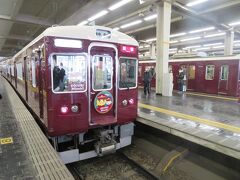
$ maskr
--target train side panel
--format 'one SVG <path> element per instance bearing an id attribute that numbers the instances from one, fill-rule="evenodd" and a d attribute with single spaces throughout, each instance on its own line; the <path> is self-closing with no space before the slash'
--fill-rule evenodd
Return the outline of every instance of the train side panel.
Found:
<path id="1" fill-rule="evenodd" d="M 239 74 L 239 60 L 222 60 L 200 61 L 181 61 L 176 60 L 176 62 L 168 62 L 173 75 L 174 90 L 178 90 L 179 88 L 178 80 L 179 74 L 179 69 L 181 68 L 185 69 L 187 76 L 187 90 L 192 91 L 213 94 L 219 94 L 233 96 L 237 96 L 240 94 L 238 88 L 239 90 L 239 81 L 237 76 L 235 76 Z M 145 63 L 141 62 L 140 65 L 139 71 L 141 71 L 141 75 L 138 76 L 140 86 L 144 84 L 142 82 L 144 70 L 149 67 L 156 64 L 154 63 Z M 152 87 L 155 87 L 155 79 L 153 79 L 151 83 Z"/>

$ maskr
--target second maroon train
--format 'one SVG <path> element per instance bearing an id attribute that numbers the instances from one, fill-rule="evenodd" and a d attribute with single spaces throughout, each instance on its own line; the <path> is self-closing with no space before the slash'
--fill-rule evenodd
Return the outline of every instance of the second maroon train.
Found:
<path id="1" fill-rule="evenodd" d="M 183 69 L 186 75 L 186 82 L 188 91 L 192 91 L 204 93 L 225 95 L 238 97 L 240 94 L 240 55 L 235 55 L 237 56 L 219 57 L 199 58 L 177 59 L 169 61 L 169 69 L 173 74 L 173 78 L 174 88 L 176 91 L 179 87 L 178 81 L 179 73 L 179 69 Z M 150 69 L 153 75 L 154 75 L 151 82 L 151 86 L 154 87 L 156 86 L 155 80 L 155 67 L 156 61 L 152 60 L 147 61 L 140 61 L 139 64 L 138 75 L 138 79 L 139 85 L 143 85 L 143 74 L 146 69 Z"/>

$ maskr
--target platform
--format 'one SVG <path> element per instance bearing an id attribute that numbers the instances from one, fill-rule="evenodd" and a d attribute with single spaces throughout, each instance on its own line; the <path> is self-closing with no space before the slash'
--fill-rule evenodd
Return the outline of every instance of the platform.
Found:
<path id="1" fill-rule="evenodd" d="M 0 92 L 2 96 L 2 99 L 0 99 L 0 170 L 0 179 L 38 179 L 42 180 L 49 179 L 67 179 L 69 180 L 74 179 L 70 173 L 64 164 L 63 164 L 58 155 L 40 129 L 34 119 L 25 107 L 16 94 L 12 88 L 4 78 L 0 76 Z"/>
<path id="2" fill-rule="evenodd" d="M 139 102 L 138 117 L 137 121 L 172 134 L 222 153 L 235 158 L 240 159 L 240 105 L 237 101 L 237 98 L 210 95 L 193 93 L 173 93 L 173 97 L 164 97 L 157 95 L 153 92 L 149 95 L 144 95 L 143 91 L 139 89 Z"/>

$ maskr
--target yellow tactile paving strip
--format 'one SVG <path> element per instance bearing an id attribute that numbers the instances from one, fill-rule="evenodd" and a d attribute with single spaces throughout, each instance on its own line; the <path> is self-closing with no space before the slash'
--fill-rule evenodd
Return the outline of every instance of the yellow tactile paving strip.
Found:
<path id="1" fill-rule="evenodd" d="M 227 130 L 233 132 L 240 133 L 240 127 L 238 127 L 222 123 L 212 120 L 200 118 L 195 116 L 190 115 L 177 112 L 170 110 L 165 109 L 153 106 L 141 103 L 138 103 L 138 107 L 139 107 L 152 110 L 158 112 L 162 113 L 179 118 L 185 119 L 200 123 L 209 125 L 210 126 L 216 127 L 218 128 Z"/>
<path id="2" fill-rule="evenodd" d="M 199 96 L 210 98 L 219 99 L 231 101 L 238 101 L 238 98 L 230 97 L 222 96 L 218 96 L 206 94 L 200 93 L 187 92 L 183 92 L 188 95 Z"/>
<path id="3" fill-rule="evenodd" d="M 56 151 L 52 147 L 40 129 L 32 116 L 28 111 L 24 105 L 20 100 L 12 88 L 7 81 L 0 77 L 2 82 L 4 82 L 4 85 L 8 93 L 8 97 L 10 101 L 12 106 L 12 110 L 20 126 L 24 139 L 27 149 L 31 157 L 30 158 L 38 175 L 37 176 L 38 179 L 43 180 L 53 179 L 60 180 L 72 180 L 74 179 L 66 167 L 60 159 Z"/>

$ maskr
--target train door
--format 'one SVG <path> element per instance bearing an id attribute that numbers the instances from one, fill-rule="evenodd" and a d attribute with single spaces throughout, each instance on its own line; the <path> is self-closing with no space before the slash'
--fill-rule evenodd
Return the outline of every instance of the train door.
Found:
<path id="1" fill-rule="evenodd" d="M 43 118 L 43 79 L 44 79 L 42 71 L 42 66 L 41 51 L 38 51 L 37 60 L 37 64 L 38 64 L 37 68 L 37 72 L 38 80 L 37 78 L 38 84 L 37 82 L 38 86 L 39 102 L 39 110 L 40 110 L 39 112 L 40 118 Z"/>
<path id="2" fill-rule="evenodd" d="M 90 123 L 96 125 L 102 125 L 114 123 L 116 122 L 115 110 L 116 92 L 116 83 L 115 79 L 116 79 L 115 73 L 116 61 L 115 57 L 116 53 L 116 49 L 109 47 L 93 46 L 90 50 L 90 58 L 91 56 L 89 68 L 90 75 L 89 78 L 90 78 L 89 91 L 90 91 L 89 98 L 89 111 Z"/>
<path id="3" fill-rule="evenodd" d="M 205 65 L 200 65 L 202 64 L 198 65 L 197 64 L 196 79 L 195 83 L 196 81 L 196 86 L 195 90 L 198 92 L 204 92 L 205 90 L 205 83 L 204 85 L 205 79 Z"/>
<path id="4" fill-rule="evenodd" d="M 12 69 L 13 76 L 15 84 L 15 88 L 17 89 L 17 69 L 16 62 L 14 62 L 14 64 L 11 69 Z M 12 81 L 12 76 L 11 78 L 11 83 Z"/>
<path id="5" fill-rule="evenodd" d="M 186 79 L 187 75 L 187 66 L 183 64 L 184 65 L 180 65 L 178 71 L 176 75 L 177 79 L 177 86 L 178 84 L 177 88 L 178 87 L 177 89 L 182 91 L 183 89 L 184 91 L 187 90 L 183 87 L 185 84 L 186 89 L 187 87 L 188 82 L 187 84 L 187 77 Z"/>
<path id="6" fill-rule="evenodd" d="M 195 77 L 196 71 L 196 66 L 194 65 L 189 65 L 187 68 L 187 90 L 194 91 L 195 91 L 196 86 L 195 82 L 196 83 Z"/>
<path id="7" fill-rule="evenodd" d="M 227 65 L 222 65 L 220 69 L 218 88 L 218 94 L 227 94 L 228 88 L 228 84 L 229 70 L 229 66 Z"/>
<path id="8" fill-rule="evenodd" d="M 24 57 L 24 61 L 23 74 L 23 78 L 25 86 L 25 98 L 27 102 L 28 100 L 28 87 L 27 76 L 28 78 L 27 71 L 28 67 L 27 66 L 27 57 Z"/>

